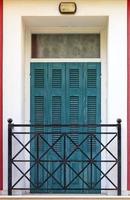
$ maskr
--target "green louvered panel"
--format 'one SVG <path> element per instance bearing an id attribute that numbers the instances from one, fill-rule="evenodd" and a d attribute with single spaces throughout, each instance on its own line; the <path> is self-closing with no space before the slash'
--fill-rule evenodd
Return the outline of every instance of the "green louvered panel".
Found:
<path id="1" fill-rule="evenodd" d="M 34 69 L 34 72 L 35 76 L 34 74 L 35 78 L 34 77 L 35 80 L 35 88 L 44 88 L 44 69 Z"/>
<path id="2" fill-rule="evenodd" d="M 32 63 L 31 68 L 31 122 L 35 123 L 62 124 L 82 124 L 87 123 L 91 124 L 100 123 L 101 109 L 101 102 L 100 95 L 101 97 L 100 78 L 100 63 Z M 59 165 L 59 160 L 64 157 L 64 152 L 66 157 L 73 153 L 68 159 L 69 159 L 68 165 L 66 165 L 66 184 L 72 183 L 68 187 L 73 190 L 66 190 L 67 193 L 93 193 L 93 191 L 90 192 L 84 189 L 86 186 L 81 179 L 87 180 L 90 184 L 94 184 L 100 177 L 100 172 L 90 165 L 80 174 L 80 178 L 75 174 L 78 173 L 82 170 L 85 165 L 81 162 L 76 162 L 71 160 L 82 160 L 87 159 L 79 149 L 75 150 L 85 137 L 85 135 L 79 134 L 87 129 L 81 128 L 54 128 L 54 127 L 47 130 L 51 133 L 47 136 L 44 136 L 50 145 L 54 145 L 52 150 L 50 149 L 44 159 L 54 161 L 49 163 L 44 162 L 44 165 L 52 174 Z M 64 164 L 54 174 L 54 176 L 60 184 L 56 182 L 54 178 L 50 177 L 47 182 L 43 187 L 44 188 L 43 192 L 59 193 L 59 190 L 53 190 L 53 188 L 60 188 L 60 185 L 64 185 Z M 100 144 L 96 141 L 94 137 L 89 136 L 89 138 L 79 147 L 89 156 L 93 156 L 100 150 Z M 37 177 L 37 166 L 31 172 L 32 181 L 33 181 L 37 184 L 41 183 L 50 175 L 41 167 L 39 167 L 39 174 Z M 49 148 L 40 137 L 39 142 L 39 154 L 41 155 Z M 60 138 L 61 131 L 65 131 L 70 132 L 64 143 L 63 136 L 57 143 L 56 141 Z M 37 152 L 36 143 L 31 143 L 31 150 L 35 155 Z M 90 132 L 100 132 L 99 129 L 92 128 L 87 130 Z M 90 155 L 91 145 L 92 143 L 93 153 Z M 84 188 L 81 190 L 74 190 L 71 188 Z M 57 151 L 60 157 L 54 152 Z M 75 169 L 74 173 L 71 168 Z M 100 160 L 100 156 L 96 159 Z M 90 175 L 92 170 L 92 178 Z M 48 188 L 52 188 L 52 190 L 48 190 Z M 65 193 L 64 189 L 61 193 Z M 98 139 L 101 139 L 98 134 Z M 66 151 L 64 148 L 66 145 Z M 97 167 L 100 167 L 99 163 Z"/>
<path id="3" fill-rule="evenodd" d="M 87 101 L 87 114 L 88 124 L 95 124 L 96 122 L 96 109 L 97 111 L 96 106 L 96 96 L 88 96 Z M 94 137 L 90 138 L 92 137 L 90 136 L 87 141 L 88 152 L 90 149 L 91 151 L 91 145 L 92 143 L 92 147 L 95 152 L 96 148 L 96 141 Z M 93 128 L 89 129 L 90 132 L 94 132 L 95 130 L 95 128 Z"/>
<path id="4" fill-rule="evenodd" d="M 79 88 L 79 69 L 70 69 L 69 72 L 69 84 L 70 88 Z"/>
<path id="5" fill-rule="evenodd" d="M 41 63 L 32 63 L 31 66 L 31 106 L 30 110 L 31 122 L 32 123 L 42 124 L 45 123 L 46 117 L 45 119 L 46 105 L 46 100 L 45 93 L 46 95 L 46 90 L 45 85 L 46 87 L 46 81 L 47 73 L 45 69 Z M 33 139 L 30 145 L 31 151 L 34 156 L 38 158 L 46 151 L 47 147 L 47 146 L 41 137 L 37 136 L 39 137 L 36 136 L 34 140 Z M 31 178 L 32 182 L 38 185 L 42 183 L 46 177 L 47 175 L 45 171 L 42 167 L 41 165 L 35 165 L 31 170 Z M 31 131 L 39 132 L 43 132 L 45 130 L 42 128 L 31 128 Z M 32 190 L 34 187 L 32 184 L 31 186 Z M 38 192 L 33 190 L 30 192 Z M 32 160 L 35 159 L 31 157 Z M 32 161 L 31 165 L 34 163 Z M 33 137 L 33 135 L 30 136 Z"/>
<path id="6" fill-rule="evenodd" d="M 92 124 L 96 123 L 96 96 L 88 96 L 87 101 L 87 114 L 88 124 Z"/>
<path id="7" fill-rule="evenodd" d="M 44 121 L 44 97 L 42 96 L 35 96 L 35 103 L 34 101 L 35 105 L 35 122 L 37 123 L 41 123 L 39 122 L 43 123 Z"/>
<path id="8" fill-rule="evenodd" d="M 96 73 L 96 69 L 88 69 L 87 72 L 87 87 L 90 88 L 96 88 L 96 80 L 97 74 Z"/>
<path id="9" fill-rule="evenodd" d="M 53 96 L 52 99 L 52 123 L 55 124 L 61 124 L 61 113 L 62 115 L 61 110 L 62 103 L 61 100 L 61 96 Z"/>
<path id="10" fill-rule="evenodd" d="M 96 123 L 100 123 L 101 105 L 101 87 L 100 83 L 101 78 L 100 65 L 99 63 L 88 63 L 87 66 L 87 77 L 87 89 L 86 87 L 87 93 L 87 123 L 91 124 Z"/>
<path id="11" fill-rule="evenodd" d="M 100 114 L 101 116 L 100 109 L 100 65 L 96 63 L 90 63 L 88 64 L 87 73 L 87 107 L 87 123 L 89 124 L 93 124 L 100 123 Z M 97 142 L 95 138 L 94 137 L 90 137 L 89 136 L 87 145 L 88 147 L 88 152 L 90 149 L 92 143 L 92 147 L 94 151 L 98 151 L 99 150 L 98 146 L 100 147 L 99 143 L 97 146 Z M 89 128 L 88 131 L 91 132 L 95 132 L 96 134 L 97 129 L 95 128 Z M 98 137 L 100 137 L 99 135 Z"/>
<path id="12" fill-rule="evenodd" d="M 69 104 L 70 108 L 69 106 L 70 112 L 70 124 L 78 124 L 79 122 L 79 96 L 70 96 L 70 106 Z M 71 148 L 70 146 L 71 151 L 75 149 L 75 144 L 77 144 L 78 144 L 79 140 L 78 142 L 78 134 L 76 133 L 77 134 L 73 133 L 78 131 L 78 129 L 76 128 L 71 128 L 72 133 L 73 132 L 71 136 L 70 136 L 73 142 L 71 142 L 70 144 Z M 75 143 L 74 145 L 73 143 L 74 142 Z"/>
<path id="13" fill-rule="evenodd" d="M 44 106 L 45 105 L 44 96 L 35 96 L 35 123 L 39 124 L 43 124 L 44 120 L 45 109 Z M 35 141 L 34 139 L 34 145 L 33 143 L 34 149 L 34 153 L 37 158 L 40 158 L 44 152 L 48 149 L 48 146 L 44 141 L 42 137 L 43 137 L 43 135 L 42 133 L 40 138 L 40 136 L 36 137 Z M 39 185 L 43 183 L 43 182 L 47 176 L 46 172 L 41 165 L 35 165 L 35 167 L 33 169 L 33 173 L 38 175 L 36 176 L 34 176 L 34 180 L 35 184 L 39 184 Z M 43 133 L 42 132 L 45 130 L 42 128 L 36 128 L 35 131 Z M 47 159 L 47 157 L 44 157 L 44 159 Z M 40 82 L 39 85 L 40 87 Z"/>
<path id="14" fill-rule="evenodd" d="M 60 128 L 53 128 L 52 131 L 53 131 L 52 136 L 52 144 L 56 143 L 53 148 L 54 148 L 57 153 L 59 154 L 57 155 L 52 149 L 51 155 L 51 159 L 54 160 L 58 160 L 60 159 L 58 155 L 63 156 L 63 150 L 62 139 L 60 139 L 60 132 L 61 132 Z M 60 124 L 62 123 L 61 116 L 62 115 L 61 111 L 62 103 L 61 96 L 52 96 L 52 114 L 51 112 L 52 120 L 52 124 Z M 62 181 L 62 167 L 60 167 L 58 171 L 55 172 L 55 176 L 57 180 L 61 183 Z M 54 178 L 52 178 L 49 183 L 51 188 L 54 188 L 59 187 L 59 184 L 56 182 Z M 59 163 L 55 162 L 57 163 L 52 162 L 54 163 L 51 163 L 50 168 L 51 168 L 51 172 L 52 172 L 58 167 Z"/>
<path id="15" fill-rule="evenodd" d="M 55 124 L 62 124 L 64 120 L 64 114 L 65 98 L 64 100 L 65 94 L 65 87 L 64 83 L 65 75 L 65 67 L 63 63 L 61 66 L 58 64 L 53 64 L 55 65 L 50 64 L 49 71 L 49 78 L 51 85 L 50 83 L 49 93 L 51 106 L 50 107 L 50 115 L 49 117 L 50 123 Z M 58 128 L 53 128 L 53 131 L 59 131 L 62 129 Z M 58 137 L 59 135 L 56 136 L 56 134 L 52 137 Z"/>
<path id="16" fill-rule="evenodd" d="M 35 123 L 40 124 L 41 122 L 41 125 L 44 121 L 44 97 L 42 96 L 35 96 Z M 36 148 L 36 152 L 38 147 L 39 151 L 39 156 L 40 156 L 44 148 L 44 144 L 43 139 L 39 137 L 40 138 L 35 139 L 35 143 L 34 148 Z M 43 129 L 41 128 L 36 128 L 35 131 L 43 131 Z"/>
<path id="17" fill-rule="evenodd" d="M 87 89 L 86 87 L 87 93 L 87 102 L 88 106 L 87 107 L 88 113 L 89 113 L 87 117 L 88 119 L 87 123 L 100 123 L 101 105 L 100 106 L 101 102 L 101 68 L 100 63 L 87 63 L 87 72 L 86 70 L 87 78 Z"/>
<path id="18" fill-rule="evenodd" d="M 70 123 L 73 124 L 77 124 L 79 120 L 79 96 L 70 96 Z"/>
<path id="19" fill-rule="evenodd" d="M 62 70 L 60 69 L 52 69 L 52 88 L 61 88 L 62 84 Z"/>
<path id="20" fill-rule="evenodd" d="M 53 63 L 49 63 L 48 66 L 48 83 L 49 87 L 48 94 L 48 105 L 49 109 L 48 118 L 48 123 L 51 124 L 64 124 L 65 122 L 65 64 L 63 63 L 61 64 L 57 63 L 51 64 Z M 61 137 L 61 128 L 59 127 L 52 127 L 54 128 L 50 128 L 50 132 L 52 132 L 49 139 L 50 143 L 53 145 L 53 149 L 52 149 L 48 152 L 49 154 L 50 160 L 54 161 L 50 163 L 49 162 L 48 167 L 51 173 L 53 173 L 60 163 L 59 161 L 63 155 L 63 150 L 64 152 L 63 145 L 63 138 L 59 138 Z M 63 166 L 62 166 L 55 172 L 54 177 L 56 178 L 51 177 L 49 178 L 48 183 L 48 187 L 52 189 L 52 191 L 50 189 L 50 194 L 53 190 L 53 193 L 60 192 L 59 190 L 54 192 L 53 188 L 61 188 L 60 184 L 64 184 L 63 183 Z M 60 183 L 59 185 L 58 182 Z"/>
<path id="21" fill-rule="evenodd" d="M 70 124 L 78 124 L 79 120 L 79 96 L 70 96 Z M 78 144 L 78 134 L 75 134 L 73 133 L 71 137 L 72 139 L 75 143 L 76 144 Z M 77 130 L 78 129 L 74 128 L 71 130 L 74 132 L 74 129 L 77 133 Z M 75 148 L 75 147 L 72 143 L 73 148 Z"/>
<path id="22" fill-rule="evenodd" d="M 62 103 L 61 98 L 60 96 L 53 96 L 52 99 L 52 123 L 55 124 L 61 124 L 61 114 L 62 116 L 61 109 Z M 57 152 L 60 152 L 61 150 L 61 141 L 58 141 L 55 145 L 55 147 L 54 147 Z M 52 143 L 53 143 L 59 138 L 59 134 L 56 134 L 56 133 L 52 135 Z M 60 128 L 57 128 L 52 131 L 56 132 L 60 132 Z"/>
<path id="23" fill-rule="evenodd" d="M 42 124 L 44 121 L 44 97 L 42 96 L 34 96 L 34 119 L 35 123 L 40 124 Z M 41 138 L 35 137 L 35 139 L 33 140 L 31 144 L 31 148 L 34 149 L 34 154 L 37 155 L 39 154 L 40 156 L 40 150 L 42 153 L 43 149 L 43 140 Z M 35 131 L 40 132 L 44 130 L 41 128 L 32 128 L 32 131 Z"/>
<path id="24" fill-rule="evenodd" d="M 82 64 L 80 63 L 70 63 L 66 64 L 66 111 L 67 123 L 70 124 L 77 124 L 75 125 L 82 123 L 82 113 L 81 115 L 82 110 L 82 106 L 83 104 L 82 99 L 83 85 L 83 81 L 82 77 L 83 73 Z M 82 187 L 82 180 L 77 177 L 76 178 L 76 173 L 78 173 L 81 171 L 82 165 L 79 161 L 78 165 L 77 162 L 74 161 L 82 159 L 81 153 L 78 149 L 75 151 L 76 146 L 78 146 L 80 144 L 81 140 L 82 139 L 78 133 L 80 130 L 81 132 L 80 128 L 72 128 L 71 126 L 70 131 L 69 138 L 67 138 L 67 142 L 68 146 L 67 154 L 70 155 L 69 160 L 71 160 L 71 162 L 69 162 L 69 167 L 67 167 L 68 176 L 67 181 L 67 183 L 71 183 L 69 187 L 72 188 L 73 188 L 71 192 L 74 193 L 79 193 L 83 191 L 81 190 L 73 190 L 74 188 L 78 188 L 81 189 Z M 75 171 L 75 172 L 71 169 L 73 168 Z M 81 177 L 83 176 L 81 173 Z"/>
<path id="25" fill-rule="evenodd" d="M 87 123 L 90 124 L 96 124 L 100 123 L 101 117 L 100 119 L 101 113 L 101 103 L 100 98 L 101 94 L 100 77 L 100 64 L 98 63 L 88 63 L 87 66 L 87 95 L 86 99 L 87 103 Z M 96 132 L 100 133 L 100 128 L 88 128 L 88 132 L 93 134 L 92 136 L 90 135 L 87 140 L 87 153 L 88 155 L 91 159 L 95 157 L 96 154 L 100 151 L 101 147 L 100 143 L 98 142 L 97 141 L 93 135 L 95 135 L 99 140 L 101 139 L 101 135 L 99 133 L 97 136 Z M 88 183 L 91 185 L 94 185 L 100 178 L 101 174 L 99 170 L 93 165 L 92 164 L 88 166 L 87 175 L 88 179 Z M 100 155 L 99 155 L 94 159 L 99 160 L 101 160 Z M 100 183 L 96 186 L 98 190 L 99 189 L 101 188 Z M 96 165 L 100 168 L 101 166 L 99 162 L 97 162 Z M 96 192 L 100 194 L 100 190 Z M 92 190 L 91 193 L 93 192 Z M 91 175 L 92 173 L 92 177 Z"/>

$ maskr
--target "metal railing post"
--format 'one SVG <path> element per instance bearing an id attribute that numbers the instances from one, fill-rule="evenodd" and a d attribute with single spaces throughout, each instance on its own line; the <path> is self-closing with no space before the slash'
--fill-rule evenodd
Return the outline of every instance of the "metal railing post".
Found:
<path id="1" fill-rule="evenodd" d="M 13 120 L 11 119 L 6 120 L 8 121 L 8 195 L 12 195 L 12 124 Z"/>
<path id="2" fill-rule="evenodd" d="M 122 120 L 121 119 L 117 119 L 117 124 L 118 138 L 118 195 L 121 195 L 121 124 Z"/>

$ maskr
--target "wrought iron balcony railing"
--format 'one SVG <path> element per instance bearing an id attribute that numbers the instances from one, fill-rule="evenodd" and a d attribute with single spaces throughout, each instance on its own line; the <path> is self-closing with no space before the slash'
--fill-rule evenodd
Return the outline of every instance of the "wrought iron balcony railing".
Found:
<path id="1" fill-rule="evenodd" d="M 121 195 L 121 121 L 119 118 L 116 124 L 86 124 L 80 125 L 74 124 L 64 125 L 54 124 L 50 125 L 36 124 L 14 124 L 11 118 L 8 121 L 8 194 L 10 195 L 17 190 L 24 190 L 30 193 L 79 193 L 92 194 L 103 193 L 103 191 L 117 191 L 117 195 Z"/>

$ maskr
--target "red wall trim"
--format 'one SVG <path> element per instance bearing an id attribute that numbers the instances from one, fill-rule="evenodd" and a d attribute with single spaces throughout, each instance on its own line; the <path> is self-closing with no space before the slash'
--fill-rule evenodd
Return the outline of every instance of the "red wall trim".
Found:
<path id="1" fill-rule="evenodd" d="M 127 85 L 127 127 L 128 141 L 127 139 L 128 143 L 127 141 L 128 147 L 128 163 L 127 165 L 128 169 L 127 184 L 128 190 L 130 190 L 130 0 L 127 0 L 127 42 L 128 40 L 127 45 L 127 68 L 128 66 L 127 71 L 127 82 L 128 80 Z"/>
<path id="2" fill-rule="evenodd" d="M 2 136 L 3 132 L 3 69 L 2 71 L 3 67 L 3 0 L 0 0 L 0 190 L 4 189 L 3 188 L 3 134 Z"/>

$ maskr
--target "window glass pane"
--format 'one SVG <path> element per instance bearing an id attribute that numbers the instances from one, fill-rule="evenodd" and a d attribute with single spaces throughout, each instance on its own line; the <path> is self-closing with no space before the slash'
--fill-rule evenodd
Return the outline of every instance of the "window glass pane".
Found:
<path id="1" fill-rule="evenodd" d="M 32 34 L 32 58 L 99 58 L 100 56 L 100 34 Z"/>

